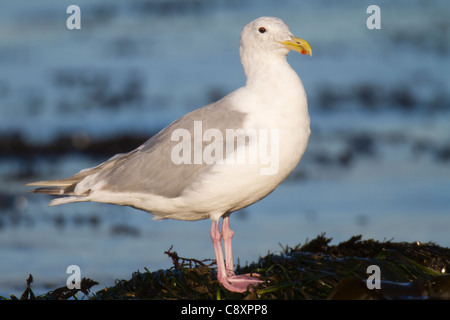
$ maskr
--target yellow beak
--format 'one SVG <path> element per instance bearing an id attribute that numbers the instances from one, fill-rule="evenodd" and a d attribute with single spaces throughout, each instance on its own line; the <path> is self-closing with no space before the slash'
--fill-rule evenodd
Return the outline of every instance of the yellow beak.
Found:
<path id="1" fill-rule="evenodd" d="M 312 56 L 312 51 L 310 46 L 307 41 L 299 38 L 293 37 L 291 37 L 291 40 L 279 41 L 279 43 L 283 44 L 287 49 L 296 51 L 302 54 L 307 54 L 311 56 Z"/>

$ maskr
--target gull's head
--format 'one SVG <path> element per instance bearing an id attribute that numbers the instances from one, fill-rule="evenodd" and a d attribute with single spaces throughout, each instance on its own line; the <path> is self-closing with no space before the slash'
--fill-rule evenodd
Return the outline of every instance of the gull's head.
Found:
<path id="1" fill-rule="evenodd" d="M 261 17 L 251 22 L 244 27 L 241 33 L 240 44 L 241 58 L 244 52 L 248 52 L 254 55 L 260 53 L 264 54 L 285 56 L 291 50 L 299 52 L 302 54 L 312 55 L 311 47 L 305 40 L 294 37 L 290 31 L 288 25 L 281 19 L 273 17 Z"/>

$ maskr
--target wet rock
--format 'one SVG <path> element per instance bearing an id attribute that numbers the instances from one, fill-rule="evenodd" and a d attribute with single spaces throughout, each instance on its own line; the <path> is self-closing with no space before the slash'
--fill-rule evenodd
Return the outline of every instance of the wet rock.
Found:
<path id="1" fill-rule="evenodd" d="M 399 88 L 394 88 L 389 94 L 389 99 L 391 103 L 391 105 L 400 109 L 404 111 L 410 111 L 414 109 L 414 108 L 418 103 L 416 98 L 410 89 L 406 87 L 401 87 Z"/>
<path id="2" fill-rule="evenodd" d="M 131 236 L 134 237 L 138 237 L 140 234 L 140 230 L 135 227 L 127 225 L 122 224 L 118 224 L 110 227 L 110 233 L 113 235 Z"/>
<path id="3" fill-rule="evenodd" d="M 361 134 L 351 135 L 347 140 L 348 145 L 351 150 L 356 154 L 368 156 L 372 156 L 376 154 L 375 147 L 375 139 L 372 134 L 367 133 L 363 133 Z"/>
<path id="4" fill-rule="evenodd" d="M 435 159 L 439 162 L 449 162 L 450 160 L 450 145 L 446 145 L 441 147 L 436 148 L 434 155 L 435 155 Z"/>

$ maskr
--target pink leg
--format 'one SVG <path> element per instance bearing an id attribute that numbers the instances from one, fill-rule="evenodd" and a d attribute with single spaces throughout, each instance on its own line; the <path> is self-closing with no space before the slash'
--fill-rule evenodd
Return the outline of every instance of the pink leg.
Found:
<path id="1" fill-rule="evenodd" d="M 213 243 L 216 257 L 217 271 L 217 276 L 220 283 L 228 290 L 234 292 L 245 292 L 250 284 L 255 286 L 262 282 L 261 280 L 251 277 L 248 275 L 235 275 L 233 265 L 232 256 L 231 239 L 234 233 L 229 228 L 229 219 L 227 215 L 224 219 L 224 224 L 223 228 L 224 232 L 224 241 L 227 263 L 226 268 L 222 251 L 221 242 L 222 236 L 219 230 L 219 225 L 218 221 L 212 221 L 211 232 L 211 236 Z"/>
<path id="2" fill-rule="evenodd" d="M 227 215 L 223 217 L 222 231 L 224 246 L 226 263 L 226 272 L 228 276 L 235 276 L 233 263 L 232 248 L 232 240 L 234 233 L 230 228 L 229 221 L 229 215 Z"/>
<path id="3" fill-rule="evenodd" d="M 213 220 L 212 222 L 211 231 L 211 236 L 213 243 L 215 253 L 216 257 L 217 271 L 217 275 L 219 282 L 223 283 L 223 279 L 226 279 L 226 274 L 222 251 L 221 242 L 222 236 L 219 230 L 219 225 L 218 221 Z"/>

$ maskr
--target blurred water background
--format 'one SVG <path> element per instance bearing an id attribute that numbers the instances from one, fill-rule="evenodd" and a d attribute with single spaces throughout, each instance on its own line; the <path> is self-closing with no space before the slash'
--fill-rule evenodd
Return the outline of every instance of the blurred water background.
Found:
<path id="1" fill-rule="evenodd" d="M 103 204 L 85 203 L 47 208 L 50 197 L 28 193 L 27 182 L 67 177 L 84 168 L 96 165 L 118 152 L 130 151 L 176 118 L 221 97 L 246 83 L 239 59 L 239 34 L 245 24 L 262 15 L 278 16 L 288 23 L 294 35 L 306 39 L 312 46 L 313 58 L 290 52 L 288 60 L 303 80 L 309 99 L 312 134 L 306 154 L 295 171 L 273 194 L 247 209 L 234 213 L 231 222 L 235 232 L 234 255 L 243 264 L 254 261 L 268 252 L 279 252 L 282 246 L 303 243 L 323 232 L 336 243 L 356 234 L 379 240 L 434 242 L 444 246 L 450 246 L 450 19 L 450 1 L 345 1 L 191 0 L 75 1 L 81 9 L 81 30 L 68 30 L 66 9 L 73 2 L 47 0 L 25 1 L 3 0 L 0 5 L 0 296 L 21 295 L 29 273 L 34 276 L 33 288 L 37 294 L 65 285 L 67 266 L 79 265 L 83 276 L 101 282 L 94 290 L 113 284 L 115 279 L 129 279 L 133 271 L 171 267 L 171 260 L 163 253 L 171 247 L 182 257 L 213 258 L 214 254 L 209 234 L 210 222 L 153 221 L 149 214 L 134 209 Z M 381 7 L 381 30 L 368 30 L 366 8 L 372 4 Z"/>

